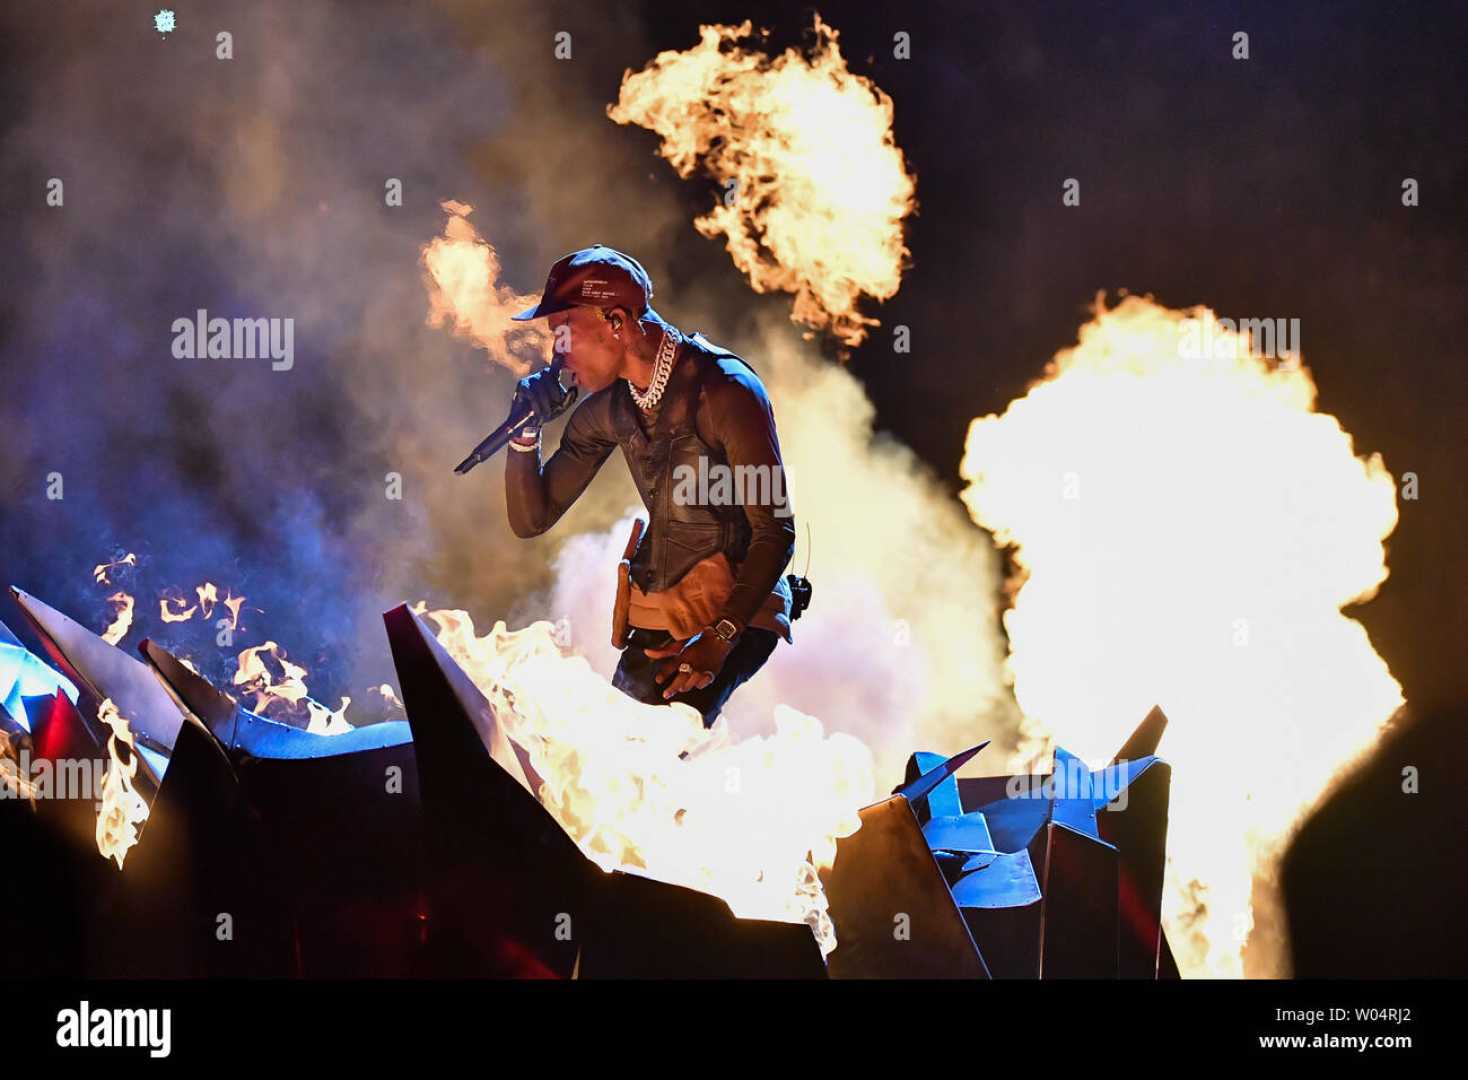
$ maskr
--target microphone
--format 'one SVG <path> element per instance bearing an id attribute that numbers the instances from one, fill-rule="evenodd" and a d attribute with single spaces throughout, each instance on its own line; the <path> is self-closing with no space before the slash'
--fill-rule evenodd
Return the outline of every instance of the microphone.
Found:
<path id="1" fill-rule="evenodd" d="M 523 402 L 519 409 L 513 410 L 504 422 L 479 443 L 467 457 L 455 467 L 454 472 L 461 475 L 466 473 L 501 450 L 537 417 L 534 408 L 529 402 Z M 560 387 L 560 374 L 564 364 L 564 354 L 557 354 L 549 366 L 553 378 Z M 569 391 L 563 390 L 568 396 L 568 404 L 577 396 L 578 388 L 574 384 Z"/>

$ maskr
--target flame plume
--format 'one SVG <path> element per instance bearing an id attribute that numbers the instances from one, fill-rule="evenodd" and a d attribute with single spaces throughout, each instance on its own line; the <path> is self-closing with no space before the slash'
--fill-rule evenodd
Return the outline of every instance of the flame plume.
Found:
<path id="1" fill-rule="evenodd" d="M 239 652 L 232 683 L 245 693 L 254 695 L 254 710 L 272 718 L 305 723 L 306 730 L 315 734 L 336 735 L 354 730 L 344 716 L 352 698 L 344 696 L 335 711 L 308 695 L 306 684 L 307 668 L 288 660 L 285 651 L 272 640 Z M 194 588 L 197 601 L 192 604 L 179 588 L 164 588 L 159 599 L 159 616 L 165 624 L 191 621 L 196 614 L 207 621 L 217 605 L 229 610 L 228 630 L 237 631 L 245 597 L 206 581 Z M 113 620 L 101 636 L 108 644 L 117 645 L 133 627 L 134 597 L 120 590 L 107 599 L 113 606 Z M 119 566 L 136 566 L 136 555 L 129 554 L 119 561 L 97 565 L 92 574 L 97 583 L 108 583 L 108 571 Z M 184 656 L 179 659 L 198 674 L 198 668 Z"/>
<path id="2" fill-rule="evenodd" d="M 511 632 L 502 621 L 481 637 L 463 611 L 425 612 L 437 628 L 437 639 L 483 691 L 508 735 L 528 751 L 534 768 L 544 782 L 538 797 L 591 859 L 606 869 L 623 868 L 723 897 L 737 916 L 809 923 L 826 953 L 837 944 L 817 871 L 834 862 L 835 841 L 860 826 L 856 810 L 872 800 L 874 789 L 871 754 L 859 740 L 844 734 L 825 735 L 818 720 L 782 706 L 776 709 L 774 735 L 733 741 L 722 719 L 706 732 L 696 711 L 684 705 L 650 706 L 629 699 L 594 672 L 584 658 L 563 651 L 548 620 Z"/>
<path id="3" fill-rule="evenodd" d="M 232 682 L 242 693 L 254 695 L 253 711 L 273 719 L 290 719 L 298 717 L 303 707 L 307 715 L 307 730 L 314 734 L 337 735 L 351 731 L 352 727 L 345 719 L 345 713 L 351 701 L 350 697 L 343 697 L 337 710 L 333 711 L 309 696 L 306 684 L 307 668 L 289 660 L 284 649 L 272 640 L 244 650 L 238 656 L 237 669 Z"/>
<path id="4" fill-rule="evenodd" d="M 160 598 L 160 618 L 166 623 L 189 621 L 196 613 L 205 619 L 209 619 L 216 604 L 222 604 L 231 612 L 231 618 L 228 629 L 237 630 L 240 611 L 246 598 L 234 595 L 227 590 L 224 596 L 220 596 L 218 587 L 212 582 L 207 581 L 195 588 L 197 604 L 189 604 L 187 598 L 180 595 L 169 595 L 174 590 L 166 590 Z"/>
<path id="5" fill-rule="evenodd" d="M 849 348 L 861 343 L 878 320 L 861 314 L 856 304 L 863 295 L 885 301 L 898 292 L 906 251 L 902 221 L 914 210 L 915 183 L 893 138 L 893 101 L 869 79 L 850 73 L 838 46 L 838 33 L 815 17 L 815 44 L 807 58 L 792 48 L 774 59 L 735 43 L 751 35 L 751 24 L 700 26 L 700 43 L 687 51 L 662 51 L 642 72 L 624 74 L 617 104 L 607 109 L 612 121 L 648 128 L 661 138 L 660 154 L 686 179 L 699 170 L 719 183 L 724 198 L 693 224 L 706 237 L 724 236 L 730 256 L 757 292 L 783 291 L 795 294 L 792 321 L 832 333 Z"/>
<path id="6" fill-rule="evenodd" d="M 137 557 L 135 553 L 129 553 L 118 560 L 97 565 L 93 572 L 94 581 L 101 585 L 111 585 L 110 572 L 115 569 L 126 566 L 134 568 L 137 564 Z"/>
<path id="7" fill-rule="evenodd" d="M 140 829 L 149 815 L 149 805 L 132 785 L 138 766 L 137 752 L 129 725 L 110 698 L 101 701 L 98 718 L 112 730 L 108 740 L 109 764 L 102 784 L 102 798 L 96 826 L 96 841 L 101 857 L 115 859 L 119 870 L 123 869 L 126 854 L 138 841 Z M 120 744 L 128 748 L 127 762 L 123 761 L 119 749 Z"/>
<path id="8" fill-rule="evenodd" d="M 108 644 L 115 645 L 125 637 L 133 622 L 135 601 L 131 595 L 120 590 L 107 598 L 108 603 L 112 605 L 112 619 L 100 635 Z"/>
<path id="9" fill-rule="evenodd" d="M 446 326 L 486 351 L 492 360 L 520 376 L 528 372 L 532 363 L 546 355 L 552 342 L 549 332 L 540 322 L 513 323 L 509 316 L 538 302 L 539 294 L 521 294 L 499 283 L 501 265 L 494 247 L 482 238 L 468 219 L 472 206 L 450 200 L 440 204 L 449 216 L 443 234 L 426 244 L 421 254 L 429 297 L 428 327 Z"/>
<path id="10" fill-rule="evenodd" d="M 186 598 L 165 596 L 160 598 L 160 618 L 166 623 L 186 621 L 192 618 L 198 609 L 196 605 L 187 605 Z"/>
<path id="11" fill-rule="evenodd" d="M 254 694 L 253 710 L 263 715 L 271 705 L 281 701 L 293 707 L 307 696 L 305 681 L 307 669 L 288 660 L 285 651 L 275 641 L 267 641 L 261 645 L 247 648 L 238 655 L 237 670 L 232 681 L 242 692 Z M 268 655 L 282 671 L 278 676 L 264 660 Z"/>
<path id="12" fill-rule="evenodd" d="M 1344 605 L 1369 599 L 1387 576 L 1383 543 L 1396 524 L 1395 486 L 1378 455 L 1360 459 L 1336 418 L 1314 411 L 1315 385 L 1298 358 L 1274 363 L 1255 355 L 1205 307 L 1179 312 L 1133 296 L 1109 311 L 1099 300 L 1075 347 L 1058 353 L 1041 380 L 1003 414 L 973 421 L 961 469 L 971 516 L 1013 549 L 1023 577 L 1005 619 L 1015 695 L 1025 716 L 1016 767 L 1031 763 L 1054 740 L 1100 764 L 1153 703 L 1172 719 L 1162 751 L 1176 771 L 1169 840 L 1168 935 L 1184 975 L 1243 975 L 1243 945 L 1256 921 L 1250 898 L 1269 898 L 1275 860 L 1294 828 L 1342 769 L 1368 749 L 1403 700 L 1401 688 Z M 1201 320 L 1212 354 L 1189 360 L 1183 344 L 1188 319 Z M 1282 957 L 1258 959 L 1252 941 L 1249 961 L 1259 974 L 1283 974 Z"/>
<path id="13" fill-rule="evenodd" d="M 224 597 L 221 602 L 231 614 L 229 629 L 233 631 L 238 630 L 240 613 L 246 597 L 233 595 Z"/>
<path id="14" fill-rule="evenodd" d="M 159 596 L 159 617 L 165 624 L 188 621 L 198 614 L 207 619 L 217 603 L 225 606 L 231 613 L 229 630 L 238 630 L 240 612 L 246 598 L 226 589 L 222 597 L 215 583 L 207 581 L 195 588 L 197 603 L 191 604 L 178 588 L 165 588 Z M 107 643 L 116 645 L 128 634 L 134 622 L 135 598 L 121 589 L 107 598 L 112 607 L 111 620 L 101 635 Z M 130 553 L 118 560 L 97 565 L 93 571 L 94 582 L 103 585 L 111 585 L 110 571 L 121 567 L 136 567 L 137 555 Z"/>

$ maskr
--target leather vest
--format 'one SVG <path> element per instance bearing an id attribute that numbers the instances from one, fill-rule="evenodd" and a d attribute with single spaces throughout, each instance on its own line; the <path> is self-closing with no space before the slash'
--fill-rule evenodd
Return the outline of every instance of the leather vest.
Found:
<path id="1" fill-rule="evenodd" d="M 680 465 L 698 475 L 700 456 L 710 465 L 728 465 L 723 454 L 703 442 L 694 423 L 704 380 L 716 368 L 716 357 L 738 357 L 695 334 L 686 337 L 666 385 L 652 432 L 645 435 L 625 382 L 619 381 L 613 409 L 616 436 L 650 521 L 631 563 L 631 579 L 645 592 L 660 592 L 677 583 L 695 563 L 722 551 L 736 569 L 746 554 L 752 533 L 743 509 L 737 505 L 694 505 L 672 498 Z"/>

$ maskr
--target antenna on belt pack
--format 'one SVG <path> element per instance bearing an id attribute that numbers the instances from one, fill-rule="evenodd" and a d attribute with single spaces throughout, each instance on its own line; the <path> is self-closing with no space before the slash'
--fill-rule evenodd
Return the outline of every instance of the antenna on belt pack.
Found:
<path id="1" fill-rule="evenodd" d="M 791 622 L 798 620 L 809 605 L 813 595 L 813 587 L 807 577 L 813 549 L 809 523 L 807 521 L 807 561 L 805 570 L 801 575 L 790 574 L 785 577 L 791 590 L 792 599 Z"/>

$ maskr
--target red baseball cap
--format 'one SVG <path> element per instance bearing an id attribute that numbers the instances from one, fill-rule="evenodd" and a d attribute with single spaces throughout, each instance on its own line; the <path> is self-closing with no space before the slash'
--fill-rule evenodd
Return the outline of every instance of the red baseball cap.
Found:
<path id="1" fill-rule="evenodd" d="M 596 244 L 563 257 L 551 266 L 539 304 L 511 316 L 515 321 L 527 321 L 579 306 L 606 308 L 622 306 L 640 318 L 649 308 L 653 290 L 649 275 L 635 259 L 605 245 Z"/>

